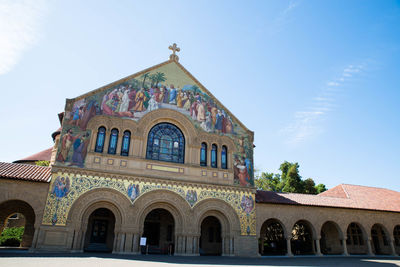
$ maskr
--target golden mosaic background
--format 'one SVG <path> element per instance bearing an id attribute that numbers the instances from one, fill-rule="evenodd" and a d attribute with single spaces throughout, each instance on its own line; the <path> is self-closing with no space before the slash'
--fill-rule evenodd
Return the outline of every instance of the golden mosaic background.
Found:
<path id="1" fill-rule="evenodd" d="M 102 188 L 109 188 L 114 189 L 120 192 L 125 196 L 133 203 L 142 195 L 151 191 L 160 189 L 169 190 L 176 193 L 186 200 L 193 210 L 197 203 L 205 199 L 216 198 L 224 201 L 233 207 L 239 217 L 241 230 L 241 235 L 256 235 L 255 194 L 221 189 L 216 190 L 200 188 L 193 186 L 188 186 L 168 185 L 161 183 L 148 182 L 124 179 L 114 179 L 95 176 L 91 177 L 69 174 L 54 173 L 52 179 L 47 199 L 42 223 L 46 225 L 56 225 L 65 226 L 70 209 L 75 201 L 83 194 L 91 190 Z M 58 197 L 53 193 L 58 176 L 68 182 L 67 194 L 62 197 Z M 138 185 L 139 191 L 139 195 L 133 201 L 128 194 L 128 188 L 131 184 Z M 253 207 L 249 213 L 242 208 L 242 200 L 244 196 L 253 200 Z M 195 191 L 195 202 L 192 198 L 187 200 L 188 190 L 192 196 Z"/>

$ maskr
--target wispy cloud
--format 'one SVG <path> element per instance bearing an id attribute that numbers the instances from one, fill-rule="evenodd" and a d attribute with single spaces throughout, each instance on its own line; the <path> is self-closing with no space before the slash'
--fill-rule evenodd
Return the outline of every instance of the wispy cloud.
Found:
<path id="1" fill-rule="evenodd" d="M 299 1 L 290 1 L 289 5 L 283 10 L 279 13 L 269 26 L 268 29 L 268 33 L 272 35 L 281 32 L 283 29 L 291 20 L 290 14 L 292 13 L 294 9 L 298 7 L 300 3 Z"/>
<path id="2" fill-rule="evenodd" d="M 336 101 L 339 90 L 356 75 L 361 73 L 365 68 L 365 64 L 360 64 L 358 65 L 349 65 L 345 67 L 339 76 L 335 79 L 326 82 L 326 84 L 320 91 L 317 96 L 310 101 L 310 105 L 301 110 L 294 113 L 293 120 L 290 124 L 280 131 L 282 132 L 286 138 L 287 145 L 297 145 L 306 141 L 313 137 L 322 133 L 323 132 L 323 128 L 321 124 L 329 113 L 337 107 Z"/>
<path id="3" fill-rule="evenodd" d="M 0 75 L 4 74 L 11 70 L 18 62 L 21 58 L 24 52 L 37 43 L 40 35 L 40 27 L 43 16 L 46 11 L 46 4 L 44 0 L 0 0 Z"/>

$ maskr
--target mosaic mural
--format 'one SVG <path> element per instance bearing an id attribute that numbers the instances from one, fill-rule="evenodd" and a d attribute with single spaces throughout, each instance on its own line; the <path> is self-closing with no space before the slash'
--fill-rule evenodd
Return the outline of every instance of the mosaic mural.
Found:
<path id="1" fill-rule="evenodd" d="M 151 191 L 161 189 L 168 190 L 176 193 L 188 202 L 191 208 L 195 208 L 196 204 L 205 199 L 214 198 L 222 200 L 226 202 L 233 207 L 239 217 L 242 235 L 256 235 L 256 219 L 254 198 L 254 194 L 251 194 L 237 191 L 233 192 L 229 191 L 205 189 L 192 186 L 183 186 L 159 184 L 137 181 L 118 179 L 112 179 L 100 177 L 90 177 L 68 174 L 54 173 L 47 199 L 42 223 L 46 225 L 66 225 L 68 214 L 74 202 L 82 195 L 90 190 L 102 188 L 109 188 L 114 189 L 120 192 L 130 200 L 132 204 L 142 195 Z"/>
<path id="2" fill-rule="evenodd" d="M 62 135 L 57 154 L 57 165 L 84 167 L 84 162 L 91 133 L 86 128 L 90 119 L 97 115 L 114 116 L 137 121 L 151 111 L 164 108 L 176 110 L 185 115 L 190 119 L 197 129 L 212 133 L 229 136 L 234 140 L 236 147 L 232 160 L 234 164 L 235 176 L 235 183 L 244 186 L 254 186 L 253 153 L 253 146 L 250 136 L 238 123 L 233 120 L 226 110 L 209 95 L 178 66 L 174 63 L 169 63 L 141 75 L 75 101 L 66 106 Z"/>

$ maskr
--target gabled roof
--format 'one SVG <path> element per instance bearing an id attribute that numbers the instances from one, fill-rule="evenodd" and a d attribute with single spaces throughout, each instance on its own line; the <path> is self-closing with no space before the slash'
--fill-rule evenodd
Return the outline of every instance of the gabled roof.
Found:
<path id="1" fill-rule="evenodd" d="M 29 156 L 19 160 L 14 161 L 14 163 L 34 162 L 37 161 L 50 161 L 53 147 L 51 147 L 47 149 Z"/>
<path id="2" fill-rule="evenodd" d="M 285 204 L 294 205 L 300 205 L 313 206 L 342 208 L 363 209 L 385 211 L 400 212 L 400 192 L 387 189 L 363 186 L 353 185 L 341 184 L 318 195 L 301 194 L 293 193 L 277 193 L 275 192 L 258 190 L 256 194 L 256 202 L 261 203 Z"/>
<path id="3" fill-rule="evenodd" d="M 192 80 L 199 85 L 200 88 L 207 94 L 214 99 L 216 103 L 222 107 L 231 117 L 234 120 L 246 131 L 249 133 L 252 139 L 254 138 L 254 132 L 250 130 L 237 118 L 233 114 L 203 85 L 186 69 L 177 61 L 171 59 L 161 63 L 145 69 L 139 72 L 133 74 L 121 79 L 84 94 L 72 99 L 67 99 L 67 104 L 79 100 L 98 93 L 102 91 L 110 88 L 119 84 L 140 76 L 168 64 L 175 64 Z"/>
<path id="4" fill-rule="evenodd" d="M 0 178 L 17 179 L 21 180 L 25 180 L 37 182 L 50 182 L 51 178 L 51 167 L 38 166 L 34 165 L 26 164 L 12 163 L 8 163 L 0 162 Z"/>

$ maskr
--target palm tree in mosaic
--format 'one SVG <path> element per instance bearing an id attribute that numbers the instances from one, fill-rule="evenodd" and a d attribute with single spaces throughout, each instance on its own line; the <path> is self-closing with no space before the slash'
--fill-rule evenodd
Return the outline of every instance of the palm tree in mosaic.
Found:
<path id="1" fill-rule="evenodd" d="M 150 73 L 146 73 L 142 75 L 141 78 L 143 78 L 142 86 L 144 89 L 145 86 L 145 82 L 147 77 L 148 78 Z"/>

